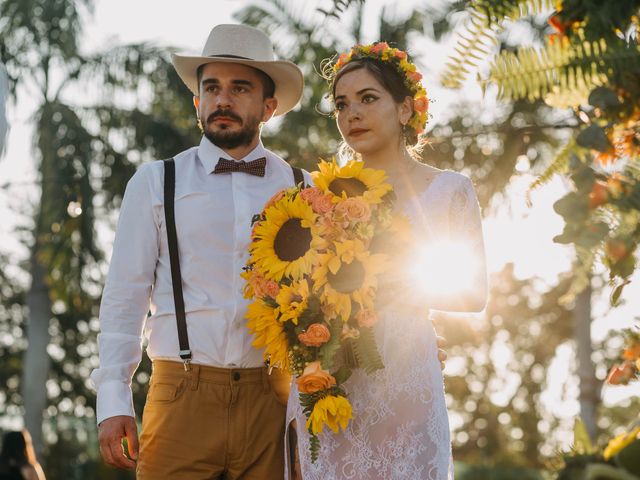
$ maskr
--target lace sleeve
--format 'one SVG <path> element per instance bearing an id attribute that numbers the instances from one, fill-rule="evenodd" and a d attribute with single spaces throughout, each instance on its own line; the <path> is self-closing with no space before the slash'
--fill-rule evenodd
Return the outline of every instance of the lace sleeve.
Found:
<path id="1" fill-rule="evenodd" d="M 450 205 L 449 214 L 449 231 L 451 240 L 462 242 L 468 250 L 468 263 L 464 271 L 460 271 L 462 292 L 461 298 L 462 304 L 451 310 L 464 311 L 481 311 L 485 306 L 488 288 L 487 284 L 486 261 L 480 211 L 477 197 L 470 178 L 464 177 L 464 181 L 453 194 Z"/>

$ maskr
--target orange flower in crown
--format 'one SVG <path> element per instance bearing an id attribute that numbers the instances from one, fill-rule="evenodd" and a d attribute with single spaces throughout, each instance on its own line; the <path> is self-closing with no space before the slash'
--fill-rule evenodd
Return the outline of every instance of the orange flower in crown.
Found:
<path id="1" fill-rule="evenodd" d="M 418 134 L 423 132 L 428 120 L 428 110 L 429 102 L 426 91 L 421 82 L 423 77 L 417 70 L 416 65 L 409 61 L 407 53 L 396 48 L 391 47 L 385 42 L 380 42 L 368 45 L 356 45 L 347 53 L 340 54 L 335 63 L 329 69 L 325 69 L 325 76 L 330 82 L 334 78 L 338 71 L 351 61 L 367 58 L 374 59 L 392 64 L 403 78 L 405 85 L 413 94 L 414 105 L 414 112 L 408 123 Z"/>

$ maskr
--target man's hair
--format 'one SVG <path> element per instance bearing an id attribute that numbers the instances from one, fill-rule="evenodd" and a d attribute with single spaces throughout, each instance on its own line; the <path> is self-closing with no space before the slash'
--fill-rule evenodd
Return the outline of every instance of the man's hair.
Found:
<path id="1" fill-rule="evenodd" d="M 261 70 L 248 65 L 244 65 L 255 71 L 260 79 L 263 87 L 263 99 L 273 98 L 275 93 L 275 84 L 270 76 Z M 197 74 L 198 88 L 200 88 L 200 84 L 202 76 L 203 67 L 208 64 L 204 64 L 197 68 Z"/>

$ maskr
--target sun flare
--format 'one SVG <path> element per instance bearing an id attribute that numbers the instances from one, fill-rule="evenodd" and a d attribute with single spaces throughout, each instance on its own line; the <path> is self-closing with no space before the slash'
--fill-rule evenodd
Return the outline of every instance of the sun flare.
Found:
<path id="1" fill-rule="evenodd" d="M 409 273 L 412 283 L 419 292 L 435 295 L 442 295 L 463 294 L 473 287 L 480 266 L 477 257 L 469 244 L 462 240 L 454 240 L 448 242 L 432 243 L 420 246 L 413 257 Z"/>

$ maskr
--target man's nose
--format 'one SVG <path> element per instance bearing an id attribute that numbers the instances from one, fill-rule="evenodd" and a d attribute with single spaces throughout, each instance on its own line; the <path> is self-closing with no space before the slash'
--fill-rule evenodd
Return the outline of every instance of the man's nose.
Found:
<path id="1" fill-rule="evenodd" d="M 232 97 L 230 94 L 230 92 L 225 89 L 221 89 L 216 97 L 216 104 L 217 108 L 222 109 L 229 108 L 232 104 Z"/>

